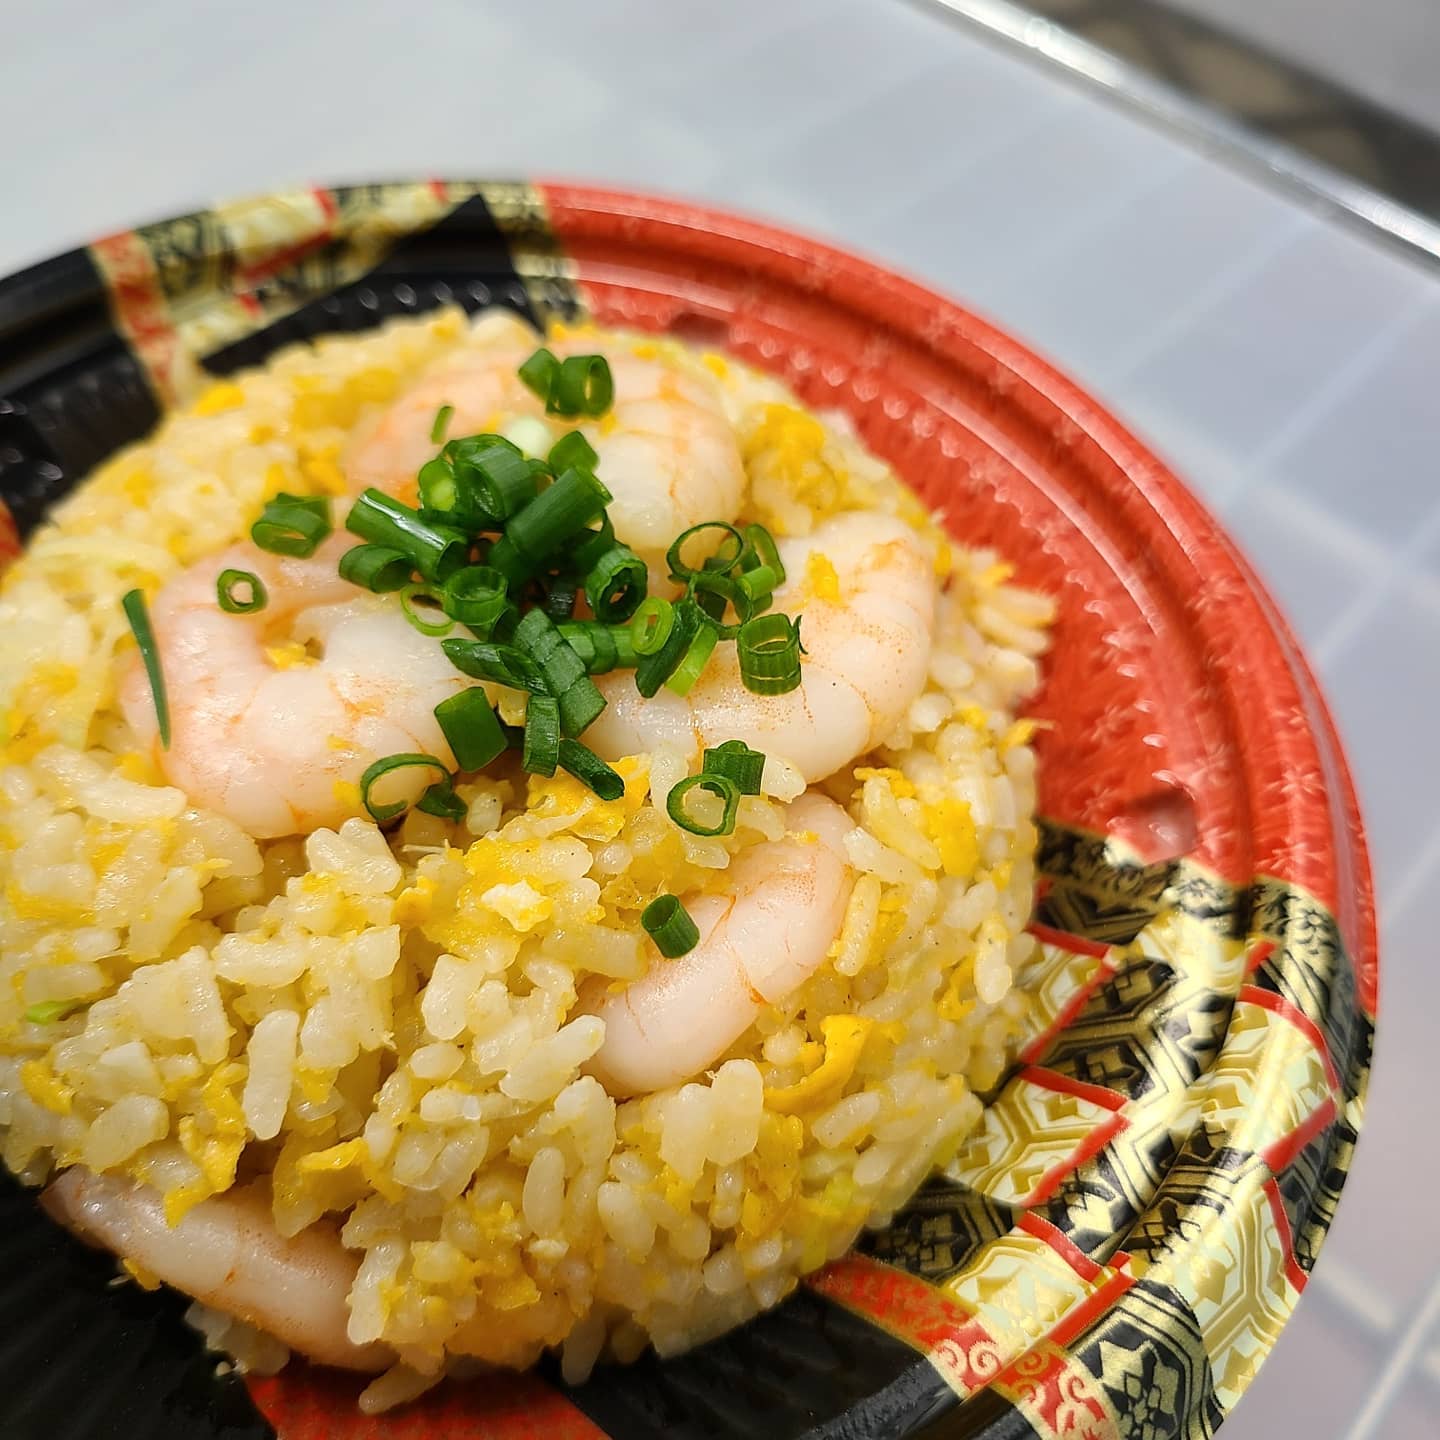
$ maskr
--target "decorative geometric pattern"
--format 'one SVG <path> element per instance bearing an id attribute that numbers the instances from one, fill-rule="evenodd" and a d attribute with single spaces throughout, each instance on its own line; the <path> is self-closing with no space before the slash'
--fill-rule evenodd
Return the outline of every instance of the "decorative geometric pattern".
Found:
<path id="1" fill-rule="evenodd" d="M 21 323 L 0 370 L 29 377 L 4 397 L 0 487 L 26 527 L 95 460 L 152 423 L 156 400 L 184 393 L 198 375 L 256 363 L 285 343 L 453 301 L 665 330 L 717 346 L 788 380 L 808 404 L 847 411 L 863 438 L 965 527 L 962 539 L 1017 557 L 1021 580 L 1058 597 L 1061 618 L 1035 714 L 1056 726 L 1040 736 L 1039 954 L 1023 978 L 1036 997 L 1021 1056 L 962 1155 L 854 1254 L 821 1271 L 777 1311 L 686 1356 L 610 1370 L 563 1392 L 554 1371 L 439 1390 L 376 1430 L 352 1410 L 353 1383 L 296 1367 L 251 1389 L 282 1435 L 519 1437 L 537 1433 L 681 1438 L 915 1433 L 939 1417 L 956 1437 L 1191 1437 L 1211 1435 L 1267 1353 L 1303 1287 L 1337 1203 L 1362 1117 L 1376 997 L 1373 918 L 1357 812 L 1323 709 L 1289 636 L 1203 509 L 1095 403 L 1000 334 L 908 282 L 812 242 L 648 197 L 519 184 L 425 182 L 291 192 L 149 227 L 55 262 L 49 276 L 89 317 L 108 299 L 112 321 L 84 364 L 47 349 L 47 325 Z M 24 1290 L 0 1284 L 0 1330 L 12 1321 Z"/>

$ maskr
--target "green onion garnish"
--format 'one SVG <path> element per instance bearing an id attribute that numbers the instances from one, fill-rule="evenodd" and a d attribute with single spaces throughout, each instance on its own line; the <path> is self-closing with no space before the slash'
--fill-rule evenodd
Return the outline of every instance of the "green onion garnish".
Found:
<path id="1" fill-rule="evenodd" d="M 743 741 L 734 739 L 704 750 L 702 768 L 703 773 L 722 777 L 734 783 L 743 795 L 760 795 L 765 757 L 764 753 L 752 749 Z"/>
<path id="2" fill-rule="evenodd" d="M 538 479 L 547 473 L 547 466 L 525 457 L 516 445 L 499 435 L 485 434 L 449 442 L 442 453 L 451 466 L 462 498 L 469 495 L 472 512 L 477 518 L 472 523 L 473 529 L 494 529 L 512 517 L 536 497 Z"/>
<path id="3" fill-rule="evenodd" d="M 525 612 L 517 625 L 513 638 L 514 646 L 524 652 L 539 668 L 548 692 L 557 698 L 587 673 L 583 660 L 567 642 L 554 623 L 541 607 Z"/>
<path id="4" fill-rule="evenodd" d="M 607 360 L 600 354 L 573 356 L 564 360 L 554 381 L 546 404 L 547 412 L 567 416 L 601 416 L 610 408 L 614 397 L 613 377 Z"/>
<path id="5" fill-rule="evenodd" d="M 461 530 L 428 522 L 416 511 L 374 488 L 364 491 L 351 508 L 346 520 L 347 528 L 368 542 L 402 553 L 425 579 L 441 583 L 468 560 L 470 541 Z"/>
<path id="6" fill-rule="evenodd" d="M 448 404 L 441 406 L 437 412 L 430 434 L 431 443 L 439 444 L 444 441 L 451 420 L 454 414 L 454 407 Z"/>
<path id="7" fill-rule="evenodd" d="M 740 627 L 736 640 L 742 683 L 753 693 L 770 695 L 786 693 L 798 687 L 801 681 L 799 620 L 778 611 L 752 618 Z"/>
<path id="8" fill-rule="evenodd" d="M 266 503 L 261 516 L 251 527 L 252 540 L 260 549 L 273 553 L 303 558 L 310 557 L 332 530 L 330 502 L 328 498 L 316 496 L 298 496 L 282 493 Z"/>
<path id="9" fill-rule="evenodd" d="M 666 804 L 667 812 L 676 825 L 692 834 L 704 837 L 728 835 L 734 832 L 742 792 L 738 784 L 725 776 L 713 773 L 703 773 L 682 779 L 670 790 Z M 708 827 L 690 814 L 685 804 L 686 796 L 696 788 L 716 796 L 724 803 L 724 809 L 721 818 L 714 826 Z"/>
<path id="10" fill-rule="evenodd" d="M 591 473 L 571 467 L 507 522 L 505 538 L 525 557 L 538 562 L 557 551 L 599 517 L 613 497 L 608 489 Z"/>
<path id="11" fill-rule="evenodd" d="M 412 627 L 427 637 L 439 637 L 448 634 L 454 627 L 454 619 L 444 611 L 444 593 L 429 585 L 418 583 L 406 585 L 400 592 L 399 599 L 402 612 Z M 424 602 L 423 607 L 417 607 L 416 601 Z M 428 617 L 423 611 L 430 611 Z"/>
<path id="12" fill-rule="evenodd" d="M 740 530 L 727 522 L 707 521 L 690 527 L 679 536 L 667 550 L 666 559 L 673 577 L 678 580 L 687 580 L 699 570 L 727 572 L 737 563 L 744 551 L 746 542 Z M 687 541 L 707 531 L 721 532 L 713 551 L 702 558 L 696 566 L 683 559 Z"/>
<path id="13" fill-rule="evenodd" d="M 140 589 L 132 589 L 122 598 L 122 607 L 140 652 L 151 688 L 162 748 L 169 749 L 171 735 L 169 706 L 159 652 L 154 636 L 144 595 Z"/>
<path id="14" fill-rule="evenodd" d="M 665 958 L 679 958 L 695 947 L 699 939 L 698 929 L 682 902 L 673 895 L 663 894 L 646 906 L 641 915 L 641 923 Z"/>
<path id="15" fill-rule="evenodd" d="M 697 630 L 688 648 L 674 671 L 665 682 L 668 689 L 682 697 L 688 694 L 704 669 L 720 638 L 719 632 L 713 624 L 703 623 Z"/>
<path id="16" fill-rule="evenodd" d="M 588 747 L 572 739 L 561 739 L 558 748 L 559 766 L 586 785 L 603 800 L 614 800 L 623 795 L 625 787 L 623 778 Z"/>
<path id="17" fill-rule="evenodd" d="M 385 593 L 401 589 L 411 581 L 414 569 L 410 558 L 399 551 L 378 545 L 362 544 L 349 549 L 341 558 L 338 567 L 340 576 L 347 581 L 375 593 Z"/>
<path id="18" fill-rule="evenodd" d="M 549 399 L 560 371 L 560 362 L 546 347 L 540 347 L 518 368 L 518 377 L 534 394 L 548 405 Z"/>
<path id="19" fill-rule="evenodd" d="M 772 569 L 776 575 L 775 588 L 784 583 L 787 574 L 775 541 L 766 527 L 757 523 L 748 525 L 744 529 L 745 547 L 739 559 L 739 568 L 743 573 L 765 567 Z"/>
<path id="20" fill-rule="evenodd" d="M 559 701 L 558 716 L 561 730 L 566 737 L 575 738 L 598 717 L 607 702 L 589 677 L 585 662 L 566 640 L 543 609 L 537 608 L 525 613 L 516 627 L 513 643 L 539 667 L 547 693 Z"/>
<path id="21" fill-rule="evenodd" d="M 567 563 L 574 572 L 582 576 L 587 575 L 598 560 L 616 545 L 614 527 L 607 512 L 601 512 L 599 528 L 587 529 L 582 540 L 576 537 L 578 542 L 567 558 Z"/>
<path id="22" fill-rule="evenodd" d="M 573 578 L 559 577 L 551 582 L 542 602 L 545 613 L 553 620 L 558 622 L 572 619 L 579 590 L 578 584 Z"/>
<path id="23" fill-rule="evenodd" d="M 438 757 L 424 753 L 400 753 L 384 757 L 371 764 L 362 775 L 360 782 L 360 793 L 363 806 L 377 824 L 381 824 L 397 816 L 407 809 L 410 802 L 403 800 L 382 804 L 373 803 L 371 796 L 372 787 L 384 776 L 398 769 L 414 767 L 431 769 L 440 772 L 444 789 L 451 789 L 450 770 Z M 428 788 L 424 795 L 429 796 Z M 431 809 L 430 813 L 439 813 Z"/>
<path id="24" fill-rule="evenodd" d="M 609 626 L 595 620 L 572 620 L 560 622 L 557 628 L 562 636 L 585 664 L 588 673 L 592 675 L 605 673 L 618 668 L 633 668 L 637 659 L 629 624 Z"/>
<path id="25" fill-rule="evenodd" d="M 547 462 L 556 475 L 568 468 L 577 468 L 593 472 L 600 456 L 579 431 L 570 431 L 555 443 L 548 453 Z"/>
<path id="26" fill-rule="evenodd" d="M 589 568 L 584 580 L 586 598 L 596 618 L 608 624 L 631 618 L 647 594 L 648 572 L 646 565 L 628 546 L 616 545 L 602 553 Z"/>
<path id="27" fill-rule="evenodd" d="M 463 800 L 454 790 L 452 778 L 447 774 L 443 779 L 430 785 L 416 803 L 416 809 L 452 822 L 457 823 L 465 818 L 468 808 Z"/>
<path id="28" fill-rule="evenodd" d="M 448 576 L 443 586 L 442 601 L 446 614 L 479 633 L 487 636 L 507 604 L 507 587 L 504 577 L 492 567 L 483 565 L 462 567 Z"/>
<path id="29" fill-rule="evenodd" d="M 572 417 L 581 415 L 597 417 L 605 413 L 613 402 L 614 384 L 608 361 L 601 355 L 572 356 L 561 362 L 546 348 L 540 347 L 518 369 L 519 379 L 544 402 L 547 413 Z"/>
<path id="30" fill-rule="evenodd" d="M 522 768 L 527 772 L 549 776 L 554 774 L 559 758 L 560 732 L 559 702 L 550 695 L 537 694 L 530 697 L 527 708 L 523 739 Z"/>
<path id="31" fill-rule="evenodd" d="M 485 691 L 479 687 L 472 687 L 446 699 L 434 708 L 434 713 L 446 740 L 455 756 L 457 768 L 463 772 L 480 771 L 507 748 L 507 737 Z"/>
<path id="32" fill-rule="evenodd" d="M 441 648 L 457 669 L 469 676 L 537 694 L 547 694 L 545 682 L 538 665 L 523 651 L 511 645 L 479 640 L 447 639 L 441 642 Z"/>
<path id="33" fill-rule="evenodd" d="M 220 609 L 228 614 L 251 614 L 264 609 L 268 598 L 266 588 L 259 576 L 250 571 L 228 568 L 219 573 L 217 580 L 217 602 Z M 241 586 L 248 587 L 248 597 L 243 599 L 236 595 L 236 589 Z"/>
<path id="34" fill-rule="evenodd" d="M 638 658 L 648 656 L 659 651 L 665 644 L 674 625 L 675 616 L 673 603 L 661 597 L 649 597 L 640 604 L 632 618 L 630 627 L 633 647 Z"/>
<path id="35" fill-rule="evenodd" d="M 27 1008 L 24 1012 L 24 1020 L 28 1023 L 39 1025 L 53 1024 L 86 1007 L 88 1002 L 77 1000 L 59 1000 L 38 1003 Z"/>
<path id="36" fill-rule="evenodd" d="M 662 645 L 650 653 L 642 655 L 637 664 L 635 675 L 636 687 L 642 696 L 651 699 L 680 666 L 702 626 L 709 627 L 709 621 L 702 610 L 692 600 L 682 599 L 673 606 L 673 623 Z M 636 648 L 639 652 L 642 646 L 637 642 Z"/>

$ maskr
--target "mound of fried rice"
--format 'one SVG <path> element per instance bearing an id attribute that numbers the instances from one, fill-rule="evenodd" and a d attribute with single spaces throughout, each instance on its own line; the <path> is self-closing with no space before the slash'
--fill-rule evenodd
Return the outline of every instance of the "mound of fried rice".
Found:
<path id="1" fill-rule="evenodd" d="M 737 431 L 751 486 L 745 517 L 793 535 L 844 509 L 883 508 L 932 535 L 942 596 L 928 686 L 884 746 L 821 785 L 857 822 L 846 848 L 858 877 L 840 935 L 821 971 L 691 1083 L 619 1103 L 582 1069 L 602 1041 L 603 1021 L 572 1013 L 579 985 L 597 973 L 622 986 L 663 962 L 638 925 L 640 909 L 659 892 L 724 891 L 733 858 L 784 831 L 783 804 L 804 787 L 782 756 L 768 760 L 762 796 L 745 799 L 733 836 L 700 839 L 669 822 L 663 800 L 686 764 L 666 751 L 622 761 L 625 796 L 607 804 L 570 777 L 496 773 L 459 786 L 469 812 L 459 825 L 414 812 L 389 835 L 358 814 L 335 830 L 258 844 L 225 818 L 194 808 L 142 755 L 115 705 L 116 670 L 131 646 L 119 598 L 244 535 L 266 498 L 282 490 L 341 494 L 345 438 L 469 332 L 462 313 L 445 311 L 284 352 L 267 367 L 211 386 L 143 443 L 118 454 L 58 508 L 5 578 L 0 600 L 0 1119 L 5 1163 L 32 1184 L 73 1163 L 133 1177 L 161 1190 L 172 1222 L 202 1199 L 268 1176 L 277 1227 L 288 1235 L 329 1214 L 362 1259 L 351 1299 L 351 1339 L 388 1341 L 404 1363 L 370 1387 L 371 1407 L 406 1397 L 460 1356 L 521 1368 L 556 1346 L 567 1378 L 583 1378 L 599 1358 L 675 1353 L 772 1305 L 905 1200 L 976 1126 L 982 1092 L 1005 1068 L 1025 1005 L 1010 980 L 1031 955 L 1034 759 L 1017 706 L 1035 685 L 1051 604 L 1008 585 L 1004 563 L 948 545 L 897 477 L 860 447 L 841 418 L 808 414 L 777 381 L 672 342 L 597 334 L 595 349 L 656 348 L 714 378 Z M 208 1316 L 208 1331 L 246 1357 L 244 1326 Z M 249 1336 L 250 1363 L 274 1367 L 285 1355 Z M 25 1018 L 49 1001 L 73 1007 L 45 1024 Z"/>

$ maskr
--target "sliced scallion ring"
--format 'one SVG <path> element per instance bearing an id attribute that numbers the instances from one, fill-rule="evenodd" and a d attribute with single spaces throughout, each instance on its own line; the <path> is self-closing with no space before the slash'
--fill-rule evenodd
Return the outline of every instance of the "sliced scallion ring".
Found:
<path id="1" fill-rule="evenodd" d="M 703 751 L 702 773 L 724 777 L 736 785 L 743 795 L 758 795 L 761 791 L 761 782 L 766 757 L 764 753 L 751 749 L 743 740 L 734 739 Z"/>
<path id="2" fill-rule="evenodd" d="M 386 593 L 401 589 L 411 581 L 414 569 L 409 557 L 397 550 L 374 544 L 361 544 L 345 552 L 338 564 L 339 575 L 347 581 L 375 593 Z"/>
<path id="3" fill-rule="evenodd" d="M 737 563 L 745 549 L 745 538 L 737 526 L 721 521 L 705 521 L 687 528 L 672 544 L 666 552 L 666 559 L 672 576 L 678 580 L 687 580 L 698 570 L 708 570 L 726 573 Z M 687 544 L 692 538 L 711 531 L 720 532 L 713 551 L 694 564 L 685 559 Z"/>
<path id="4" fill-rule="evenodd" d="M 439 773 L 445 786 L 450 788 L 451 778 L 449 769 L 438 757 L 425 753 L 398 753 L 377 760 L 366 769 L 360 780 L 360 795 L 363 806 L 377 824 L 382 824 L 404 812 L 412 802 L 403 800 L 380 804 L 373 801 L 371 792 L 376 783 L 386 775 L 403 768 L 425 768 Z"/>
<path id="5" fill-rule="evenodd" d="M 642 911 L 641 920 L 642 926 L 664 956 L 672 959 L 681 957 L 694 948 L 699 939 L 698 928 L 683 904 L 676 896 L 667 893 L 656 898 Z"/>
<path id="6" fill-rule="evenodd" d="M 272 553 L 303 558 L 310 557 L 332 530 L 330 502 L 326 497 L 296 495 L 281 493 L 266 503 L 261 516 L 251 527 L 251 538 L 260 549 Z"/>
<path id="7" fill-rule="evenodd" d="M 444 610 L 444 592 L 427 584 L 416 583 L 407 585 L 400 591 L 399 598 L 402 612 L 409 623 L 423 635 L 436 638 L 446 635 L 454 628 L 455 620 Z"/>
<path id="8" fill-rule="evenodd" d="M 477 686 L 462 691 L 441 702 L 433 710 L 443 734 L 455 757 L 457 768 L 463 772 L 480 771 L 507 748 L 507 737 L 485 691 Z"/>
<path id="9" fill-rule="evenodd" d="M 266 588 L 260 577 L 252 571 L 228 568 L 221 571 L 217 579 L 217 602 L 220 609 L 229 614 L 252 614 L 264 609 L 268 599 Z M 246 587 L 249 593 L 245 599 L 236 594 L 238 587 Z"/>
<path id="10" fill-rule="evenodd" d="M 743 685 L 753 693 L 769 695 L 786 693 L 798 687 L 801 682 L 799 620 L 780 612 L 771 612 L 754 618 L 742 625 L 736 638 L 737 653 Z"/>
<path id="11" fill-rule="evenodd" d="M 734 832 L 742 791 L 733 780 L 719 774 L 702 773 L 681 780 L 670 790 L 666 803 L 667 813 L 676 825 L 694 835 L 705 837 L 729 835 Z M 720 819 L 714 826 L 707 826 L 690 813 L 686 804 L 686 798 L 692 790 L 698 789 L 713 794 L 722 801 L 724 808 Z"/>

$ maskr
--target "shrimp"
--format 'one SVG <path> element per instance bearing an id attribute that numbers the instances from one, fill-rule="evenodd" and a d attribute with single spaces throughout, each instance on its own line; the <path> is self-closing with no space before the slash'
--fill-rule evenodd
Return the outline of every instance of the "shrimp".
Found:
<path id="1" fill-rule="evenodd" d="M 596 473 L 615 498 L 607 509 L 618 537 L 644 555 L 659 555 L 687 528 L 704 520 L 733 520 L 743 499 L 746 482 L 736 437 L 709 376 L 685 370 L 664 359 L 612 348 L 607 354 L 614 382 L 614 406 L 603 418 L 578 426 L 597 453 Z M 454 411 L 447 430 L 453 438 L 483 431 L 502 431 L 517 418 L 545 419 L 543 403 L 518 379 L 517 370 L 530 351 L 505 348 L 470 349 L 422 379 L 353 444 L 341 463 L 348 480 L 357 487 L 373 486 L 413 503 L 418 468 L 437 452 L 429 435 L 438 410 L 448 404 Z M 584 342 L 554 347 L 558 355 L 585 351 Z"/>
<path id="2" fill-rule="evenodd" d="M 88 1242 L 108 1250 L 207 1305 L 259 1327 L 317 1362 L 353 1370 L 378 1373 L 394 1361 L 392 1352 L 382 1344 L 355 1345 L 348 1339 L 349 1294 L 358 1270 L 359 1259 L 346 1250 L 334 1228 L 317 1223 L 286 1240 L 275 1230 L 267 1191 L 252 1186 L 201 1201 L 173 1228 L 166 1222 L 163 1197 L 154 1189 L 76 1166 L 66 1171 L 46 1189 L 41 1203 L 54 1219 Z"/>
<path id="3" fill-rule="evenodd" d="M 170 748 L 161 750 L 152 692 L 138 658 L 121 680 L 120 699 L 124 715 L 142 742 L 150 745 L 165 776 L 196 804 L 224 814 L 256 838 L 272 838 L 336 825 L 356 810 L 355 784 L 372 761 L 397 752 L 428 752 L 450 767 L 454 760 L 432 709 L 467 684 L 434 641 L 411 627 L 395 601 L 366 594 L 339 577 L 336 566 L 348 538 L 335 536 L 308 559 L 284 558 L 241 545 L 197 563 L 164 585 L 151 605 L 151 619 L 168 693 L 172 732 Z M 269 594 L 265 608 L 251 615 L 226 614 L 216 603 L 217 576 L 228 567 L 258 574 Z M 386 781 L 386 797 L 413 796 L 439 776 L 415 766 Z M 323 649 L 314 661 L 301 648 L 305 642 Z"/>
<path id="4" fill-rule="evenodd" d="M 640 696 L 629 673 L 614 672 L 597 680 L 608 706 L 586 733 L 585 742 L 608 760 L 649 751 L 663 744 L 687 750 L 693 762 L 703 749 L 735 738 L 796 765 L 808 784 L 824 778 L 883 741 L 925 687 L 937 599 L 932 557 L 923 538 L 905 522 L 878 512 L 849 512 L 825 521 L 809 536 L 779 543 L 788 581 L 775 595 L 776 609 L 804 617 L 800 632 L 805 651 L 799 688 L 782 695 L 757 695 L 744 687 L 734 646 L 720 646 L 685 698 L 663 689 L 650 700 Z"/>
<path id="5" fill-rule="evenodd" d="M 840 930 L 853 882 L 842 841 L 854 824 L 839 806 L 823 796 L 810 793 L 792 802 L 786 814 L 790 833 L 780 840 L 761 843 L 739 857 L 730 871 L 729 894 L 697 897 L 686 904 L 701 936 L 696 946 L 678 960 L 657 962 L 647 974 L 616 995 L 590 997 L 594 1013 L 606 1022 L 606 1038 L 587 1068 L 614 1096 L 634 1095 L 674 1085 L 710 1066 L 753 1024 L 765 1006 L 781 1002 L 819 969 Z"/>

